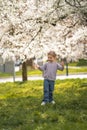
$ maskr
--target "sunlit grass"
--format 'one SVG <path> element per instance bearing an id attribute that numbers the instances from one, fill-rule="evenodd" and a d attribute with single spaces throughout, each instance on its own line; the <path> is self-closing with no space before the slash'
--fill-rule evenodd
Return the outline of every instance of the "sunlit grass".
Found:
<path id="1" fill-rule="evenodd" d="M 68 68 L 68 73 L 71 74 L 78 74 L 87 73 L 87 67 L 78 67 L 76 68 Z M 39 70 L 32 69 L 28 69 L 27 74 L 29 76 L 39 76 L 37 75 L 41 76 L 42 74 L 43 73 Z M 14 74 L 0 73 L 0 77 L 3 78 L 4 76 L 4 78 L 8 77 L 12 77 L 13 75 Z M 64 70 L 65 71 L 59 71 L 58 69 L 57 74 L 58 75 L 66 75 L 66 66 Z M 21 76 L 22 74 L 22 70 L 20 69 L 17 73 L 16 71 L 16 76 Z"/>
<path id="2" fill-rule="evenodd" d="M 83 73 L 87 73 L 87 67 L 83 67 L 79 68 L 75 69 L 77 68 L 69 68 L 68 70 L 69 74 L 74 74 Z M 42 72 L 39 70 L 35 70 L 33 69 L 28 71 L 28 76 L 33 76 L 34 75 L 39 76 L 37 75 L 42 75 Z M 57 71 L 57 74 L 60 75 L 66 75 L 66 69 L 65 67 L 64 71 Z M 21 75 L 21 71 L 20 71 L 15 74 L 17 75 Z"/>
<path id="3" fill-rule="evenodd" d="M 41 80 L 35 81 L 21 82 L 9 83 L 11 82 L 5 83 L 1 83 L 0 86 L 0 130 L 47 130 L 86 130 L 87 128 L 87 83 L 87 79 L 69 79 L 65 80 L 57 80 L 55 85 L 54 98 L 56 102 L 56 105 L 48 104 L 45 106 L 40 106 L 43 94 L 43 81 Z"/>
<path id="4" fill-rule="evenodd" d="M 6 73 L 1 73 L 0 71 L 0 78 L 7 77 L 9 77 L 13 75 Z"/>
<path id="5" fill-rule="evenodd" d="M 87 73 L 87 60 L 81 59 L 78 62 L 72 62 L 68 64 L 68 66 L 69 68 L 68 68 L 69 74 Z M 27 72 L 29 76 L 33 76 L 33 75 L 42 75 L 41 71 L 32 69 L 32 67 L 29 66 L 27 67 L 28 71 Z M 12 77 L 13 76 L 13 74 L 2 73 L 0 72 L 0 78 L 3 78 L 3 77 L 5 78 L 5 77 Z M 66 74 L 66 65 L 65 65 L 65 68 L 64 71 L 58 71 L 57 74 L 59 74 L 59 75 L 65 75 Z M 20 71 L 16 72 L 16 76 L 21 76 L 22 75 L 22 72 L 21 69 L 20 69 Z M 70 68 L 70 67 L 74 67 L 74 68 Z M 76 66 L 77 68 L 75 68 Z M 21 68 L 21 67 L 20 68 Z"/>

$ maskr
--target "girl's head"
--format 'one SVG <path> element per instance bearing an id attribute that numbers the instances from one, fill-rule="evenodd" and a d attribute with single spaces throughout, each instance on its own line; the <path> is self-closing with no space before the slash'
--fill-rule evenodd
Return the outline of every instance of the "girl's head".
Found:
<path id="1" fill-rule="evenodd" d="M 52 62 L 56 60 L 56 53 L 54 51 L 50 51 L 48 54 L 48 61 Z"/>

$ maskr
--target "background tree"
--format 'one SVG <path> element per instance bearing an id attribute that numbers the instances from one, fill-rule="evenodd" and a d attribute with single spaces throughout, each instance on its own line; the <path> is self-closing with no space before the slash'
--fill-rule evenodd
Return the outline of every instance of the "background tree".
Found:
<path id="1" fill-rule="evenodd" d="M 26 63 L 26 60 L 31 58 L 34 57 L 38 58 L 42 57 L 45 58 L 48 51 L 51 50 L 55 50 L 55 51 L 60 59 L 62 58 L 66 58 L 67 62 L 74 61 L 76 61 L 81 58 L 87 58 L 87 28 L 86 23 L 87 17 L 86 12 L 87 4 L 86 0 L 82 1 L 78 0 L 43 0 L 12 0 L 0 0 L 0 54 L 3 59 L 3 63 L 6 59 L 11 60 L 16 60 L 16 57 L 20 59 L 22 59 L 23 63 Z M 23 70 L 25 70 L 26 64 L 22 64 L 24 65 L 24 69 Z M 27 80 L 27 78 L 23 78 L 23 80 Z M 24 76 L 22 77 L 26 77 L 28 76 Z M 24 75 L 28 74 L 26 73 L 27 74 L 22 74 Z"/>
<path id="2" fill-rule="evenodd" d="M 87 24 L 87 1 L 85 0 L 65 0 L 66 4 L 67 4 L 71 7 L 72 7 L 74 13 L 75 13 L 79 14 L 79 18 L 83 24 L 84 23 L 86 26 Z"/>

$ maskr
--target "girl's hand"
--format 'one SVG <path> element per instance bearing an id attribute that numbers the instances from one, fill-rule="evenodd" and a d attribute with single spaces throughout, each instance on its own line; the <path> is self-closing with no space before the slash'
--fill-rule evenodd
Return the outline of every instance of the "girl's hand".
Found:
<path id="1" fill-rule="evenodd" d="M 39 69 L 39 65 L 34 63 L 33 65 L 34 69 Z"/>
<path id="2" fill-rule="evenodd" d="M 62 60 L 60 64 L 64 67 L 64 60 L 63 62 Z"/>

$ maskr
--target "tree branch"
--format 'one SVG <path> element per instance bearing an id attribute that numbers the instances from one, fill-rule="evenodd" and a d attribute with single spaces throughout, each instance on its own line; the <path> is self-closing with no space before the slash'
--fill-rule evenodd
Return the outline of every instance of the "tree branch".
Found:
<path id="1" fill-rule="evenodd" d="M 36 38 L 41 31 L 42 30 L 42 26 L 41 25 L 39 29 L 31 40 L 26 47 L 26 48 L 23 49 L 26 49 L 32 41 Z"/>
<path id="2" fill-rule="evenodd" d="M 72 1 L 66 0 L 65 1 L 66 3 L 71 6 L 78 8 L 86 7 L 87 6 L 82 6 L 80 2 L 81 1 L 76 0 L 73 0 L 73 3 L 70 2 Z"/>

